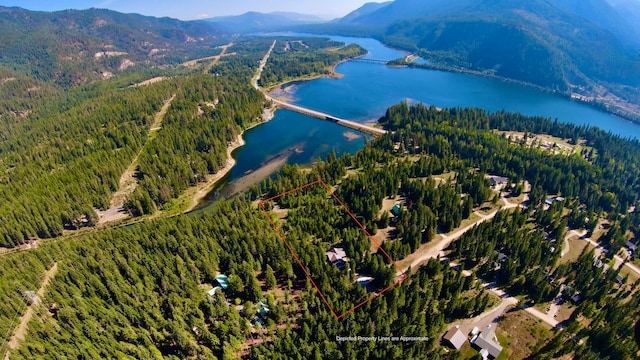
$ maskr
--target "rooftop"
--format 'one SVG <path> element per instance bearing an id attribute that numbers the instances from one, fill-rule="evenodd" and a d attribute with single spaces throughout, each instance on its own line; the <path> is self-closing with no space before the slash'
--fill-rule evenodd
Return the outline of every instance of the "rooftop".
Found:
<path id="1" fill-rule="evenodd" d="M 325 254 L 328 256 L 329 261 L 334 262 L 338 261 L 339 260 L 343 260 L 347 259 L 346 253 L 345 252 L 343 248 L 335 248 Z"/>
<path id="2" fill-rule="evenodd" d="M 499 356 L 503 349 L 499 343 L 495 335 L 495 329 L 492 325 L 488 325 L 480 334 L 476 340 L 474 344 L 481 349 L 486 349 L 491 357 L 496 358 Z"/>
<path id="3" fill-rule="evenodd" d="M 461 348 L 467 340 L 467 336 L 460 330 L 458 326 L 452 328 L 444 335 L 443 339 L 452 345 L 456 350 L 460 350 Z"/>
<path id="4" fill-rule="evenodd" d="M 216 281 L 221 285 L 219 286 L 223 289 L 227 289 L 228 285 L 227 281 L 228 277 L 225 275 L 218 275 L 220 276 L 216 276 Z"/>

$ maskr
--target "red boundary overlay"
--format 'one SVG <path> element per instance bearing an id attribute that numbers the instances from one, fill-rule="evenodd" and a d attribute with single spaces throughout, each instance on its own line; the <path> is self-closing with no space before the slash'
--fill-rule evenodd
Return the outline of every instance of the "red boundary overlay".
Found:
<path id="1" fill-rule="evenodd" d="M 319 179 L 315 181 L 259 202 L 259 206 L 267 217 L 282 240 L 317 291 L 319 295 L 327 306 L 333 315 L 338 320 L 343 317 L 361 307 L 375 298 L 404 281 L 407 277 L 406 273 L 400 269 L 396 263 L 366 229 L 356 218 L 323 180 Z M 371 296 L 364 301 L 356 305 L 342 314 L 337 315 L 307 270 L 301 262 L 293 249 L 287 241 L 285 236 L 264 207 L 264 203 L 277 199 L 283 196 L 288 195 L 305 188 L 312 186 L 320 183 L 328 192 L 342 207 L 353 220 L 386 257 L 402 276 L 398 278 L 392 284 L 378 293 Z"/>

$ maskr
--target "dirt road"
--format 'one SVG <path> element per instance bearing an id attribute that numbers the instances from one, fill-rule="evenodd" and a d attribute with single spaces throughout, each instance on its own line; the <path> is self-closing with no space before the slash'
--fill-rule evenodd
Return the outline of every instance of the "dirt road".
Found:
<path id="1" fill-rule="evenodd" d="M 439 256 L 444 256 L 443 250 L 448 247 L 450 243 L 458 239 L 468 231 L 474 227 L 486 221 L 493 219 L 500 210 L 512 209 L 519 206 L 521 204 L 509 202 L 506 198 L 502 197 L 502 200 L 505 205 L 491 213 L 487 215 L 483 215 L 477 211 L 473 213 L 480 218 L 473 223 L 465 227 L 448 234 L 440 234 L 440 239 L 436 244 L 431 244 L 427 247 L 420 249 L 399 262 L 405 263 L 410 261 L 410 265 L 406 266 L 402 271 L 406 271 L 409 267 L 415 268 L 432 258 L 435 258 Z"/>
<path id="2" fill-rule="evenodd" d="M 144 150 L 146 146 L 155 136 L 155 132 L 161 129 L 162 122 L 170 106 L 176 95 L 174 94 L 171 98 L 167 99 L 159 112 L 154 117 L 154 121 L 151 126 L 145 143 L 140 149 L 138 153 L 127 168 L 123 173 L 119 181 L 119 188 L 113 195 L 111 200 L 109 209 L 102 211 L 97 211 L 99 218 L 98 225 L 103 225 L 110 222 L 123 220 L 129 218 L 129 214 L 125 212 L 123 206 L 128 196 L 134 192 L 138 184 L 135 175 L 139 157 Z"/>
<path id="3" fill-rule="evenodd" d="M 21 317 L 17 326 L 8 344 L 9 350 L 5 353 L 4 358 L 5 360 L 9 359 L 9 351 L 18 349 L 18 348 L 23 340 L 27 331 L 29 322 L 33 316 L 36 309 L 39 306 L 43 299 L 47 288 L 51 280 L 57 272 L 58 268 L 58 264 L 55 262 L 51 269 L 48 270 L 36 294 L 39 300 L 28 306 L 25 312 Z"/>

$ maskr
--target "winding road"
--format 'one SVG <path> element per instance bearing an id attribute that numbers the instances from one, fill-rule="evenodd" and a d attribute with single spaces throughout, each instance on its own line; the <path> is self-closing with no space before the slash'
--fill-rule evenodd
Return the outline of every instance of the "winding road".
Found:
<path id="1" fill-rule="evenodd" d="M 450 243 L 456 240 L 474 227 L 486 221 L 493 219 L 500 210 L 512 209 L 521 205 L 518 203 L 510 203 L 503 195 L 501 198 L 505 205 L 489 214 L 484 215 L 477 211 L 473 213 L 480 218 L 471 224 L 448 234 L 440 234 L 440 240 L 434 244 L 430 244 L 427 248 L 421 249 L 411 254 L 401 261 L 402 262 L 411 261 L 409 265 L 404 268 L 402 272 L 406 272 L 410 268 L 415 268 L 432 258 L 445 255 L 443 250 L 448 247 Z M 529 198 L 526 196 L 524 202 Z"/>
<path id="2" fill-rule="evenodd" d="M 501 199 L 505 205 L 489 214 L 484 215 L 475 210 L 474 214 L 480 218 L 471 224 L 455 231 L 449 234 L 440 234 L 440 240 L 436 243 L 425 249 L 419 250 L 406 257 L 403 261 L 411 260 L 410 265 L 406 266 L 402 271 L 398 273 L 399 277 L 404 275 L 410 268 L 413 269 L 432 258 L 445 255 L 444 251 L 451 243 L 459 238 L 472 228 L 486 221 L 493 219 L 500 210 L 512 209 L 522 205 L 519 203 L 512 203 L 502 195 Z M 519 300 L 496 287 L 495 283 L 487 283 L 483 282 L 483 286 L 489 291 L 500 298 L 501 302 L 498 306 L 483 313 L 471 319 L 467 319 L 458 324 L 466 330 L 462 331 L 467 334 L 473 326 L 483 329 L 497 318 L 503 314 L 506 309 L 517 304 Z M 554 317 L 554 312 L 544 313 L 531 306 L 525 306 L 524 310 L 552 327 L 556 327 L 560 324 Z M 529 199 L 527 194 L 522 202 L 526 202 Z M 470 274 L 468 271 L 463 274 L 468 277 Z M 449 264 L 454 266 L 457 264 Z"/>

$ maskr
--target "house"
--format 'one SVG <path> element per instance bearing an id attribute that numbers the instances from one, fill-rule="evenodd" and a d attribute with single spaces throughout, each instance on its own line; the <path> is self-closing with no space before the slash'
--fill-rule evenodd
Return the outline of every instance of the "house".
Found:
<path id="1" fill-rule="evenodd" d="M 474 343 L 475 346 L 482 350 L 482 349 L 486 350 L 491 357 L 496 358 L 499 356 L 503 349 L 499 343 L 495 335 L 495 329 L 492 325 L 488 325 L 480 334 Z"/>
<path id="2" fill-rule="evenodd" d="M 347 257 L 345 252 L 343 248 L 335 248 L 330 251 L 326 253 L 328 259 L 333 265 L 337 266 L 340 270 L 344 270 L 346 267 L 348 258 Z"/>
<path id="3" fill-rule="evenodd" d="M 638 250 L 638 246 L 632 242 L 631 241 L 627 241 L 626 243 L 626 247 L 627 247 L 629 251 L 634 253 Z"/>
<path id="4" fill-rule="evenodd" d="M 401 211 L 401 208 L 399 204 L 395 204 L 391 210 L 389 211 L 391 212 L 393 216 L 399 216 Z"/>
<path id="5" fill-rule="evenodd" d="M 374 286 L 374 282 L 375 278 L 368 276 L 364 276 L 357 274 L 356 275 L 356 282 L 360 285 L 364 287 L 367 291 L 371 293 L 375 292 L 376 288 Z"/>
<path id="6" fill-rule="evenodd" d="M 226 290 L 228 286 L 228 281 L 227 283 L 228 277 L 225 275 L 218 275 L 220 276 L 216 276 L 216 280 L 219 284 L 222 289 L 225 290 Z"/>
<path id="7" fill-rule="evenodd" d="M 581 296 L 579 292 L 576 292 L 571 298 L 572 302 L 575 304 L 579 303 L 581 299 Z"/>
<path id="8" fill-rule="evenodd" d="M 445 341 L 457 350 L 460 350 L 464 344 L 467 340 L 467 336 L 460 330 L 459 326 L 449 329 L 445 335 L 444 334 L 443 340 Z"/>
<path id="9" fill-rule="evenodd" d="M 551 205 L 553 204 L 554 200 L 553 198 L 549 197 L 545 199 L 545 204 L 550 206 Z"/>
<path id="10" fill-rule="evenodd" d="M 494 264 L 494 268 L 496 269 L 500 269 L 504 263 L 508 260 L 508 255 L 501 252 L 496 251 L 495 253 L 497 254 L 497 260 Z"/>
<path id="11" fill-rule="evenodd" d="M 260 327 L 264 327 L 265 325 L 264 321 L 260 318 L 260 317 L 256 316 L 252 319 L 252 325 L 259 324 L 262 326 Z"/>
<path id="12" fill-rule="evenodd" d="M 559 196 L 555 198 L 555 201 L 560 202 L 564 201 L 566 199 L 563 197 Z"/>
<path id="13" fill-rule="evenodd" d="M 258 305 L 258 309 L 257 312 L 259 316 L 263 319 L 265 319 L 267 316 L 269 312 L 269 310 L 267 306 L 264 302 L 260 301 Z"/>
<path id="14" fill-rule="evenodd" d="M 215 296 L 218 291 L 222 292 L 222 287 L 218 286 L 216 286 L 207 292 L 207 296 L 212 299 L 216 297 Z"/>
<path id="15" fill-rule="evenodd" d="M 508 183 L 509 179 L 505 177 L 497 176 L 491 176 L 490 179 L 490 185 L 495 187 L 498 186 L 502 187 L 504 186 Z"/>

